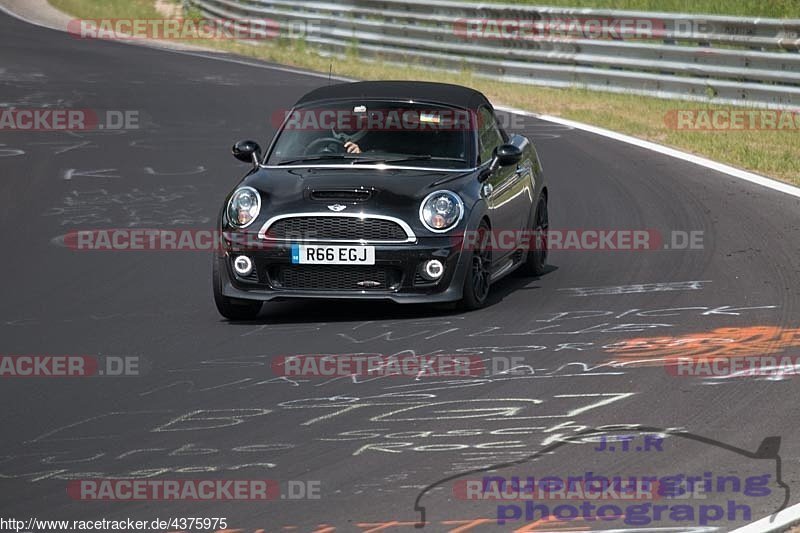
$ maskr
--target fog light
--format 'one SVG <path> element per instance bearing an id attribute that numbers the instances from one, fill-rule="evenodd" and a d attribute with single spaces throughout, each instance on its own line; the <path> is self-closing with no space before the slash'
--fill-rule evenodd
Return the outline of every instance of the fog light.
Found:
<path id="1" fill-rule="evenodd" d="M 234 269 L 238 275 L 245 277 L 249 275 L 253 270 L 253 265 L 252 261 L 249 257 L 241 255 L 235 258 L 233 263 Z"/>
<path id="2" fill-rule="evenodd" d="M 439 260 L 435 259 L 426 261 L 423 265 L 422 274 L 425 278 L 431 281 L 437 280 L 443 276 L 444 270 L 444 264 Z"/>

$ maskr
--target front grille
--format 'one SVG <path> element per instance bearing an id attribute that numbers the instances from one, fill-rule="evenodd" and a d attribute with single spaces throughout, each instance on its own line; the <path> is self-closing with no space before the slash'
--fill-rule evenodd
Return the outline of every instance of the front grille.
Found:
<path id="1" fill-rule="evenodd" d="M 387 241 L 402 242 L 408 240 L 408 236 L 401 226 L 393 221 L 384 219 L 334 216 L 301 216 L 281 219 L 273 223 L 266 232 L 266 236 L 272 239 L 304 241 L 309 240 Z"/>
<path id="2" fill-rule="evenodd" d="M 400 284 L 402 274 L 400 269 L 380 266 L 326 265 L 294 265 L 275 267 L 271 269 L 270 274 L 272 285 L 276 288 L 304 290 L 335 290 L 339 291 L 386 290 L 397 288 Z"/>

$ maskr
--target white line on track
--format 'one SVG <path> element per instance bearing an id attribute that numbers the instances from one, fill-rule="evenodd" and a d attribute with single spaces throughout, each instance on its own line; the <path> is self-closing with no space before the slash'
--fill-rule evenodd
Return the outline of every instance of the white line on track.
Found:
<path id="1" fill-rule="evenodd" d="M 771 515 L 732 531 L 729 533 L 768 533 L 781 531 L 789 525 L 800 520 L 800 504 L 795 504 L 775 514 Z"/>
<path id="2" fill-rule="evenodd" d="M 757 174 L 740 169 L 699 156 L 616 132 L 602 128 L 558 117 L 543 115 L 519 109 L 503 106 L 496 106 L 497 110 L 531 117 L 599 135 L 689 162 L 740 179 L 753 183 L 800 198 L 800 188 Z"/>

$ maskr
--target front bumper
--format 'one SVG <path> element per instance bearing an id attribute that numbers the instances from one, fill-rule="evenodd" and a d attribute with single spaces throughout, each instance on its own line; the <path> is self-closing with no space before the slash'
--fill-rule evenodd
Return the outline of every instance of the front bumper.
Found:
<path id="1" fill-rule="evenodd" d="M 291 243 L 272 243 L 257 250 L 238 250 L 233 246 L 217 257 L 222 277 L 222 294 L 227 297 L 250 300 L 269 301 L 288 299 L 337 299 L 388 300 L 400 303 L 428 303 L 457 301 L 461 299 L 466 266 L 461 241 L 448 237 L 419 237 L 416 243 L 385 245 L 375 244 L 375 267 L 352 265 L 296 265 L 291 263 Z M 423 261 L 437 258 L 445 264 L 445 273 L 436 283 L 425 280 L 419 273 Z M 232 267 L 232 259 L 239 255 L 247 255 L 253 262 L 255 271 L 245 278 L 235 273 Z M 376 286 L 364 289 L 358 282 Z M 325 242 L 313 242 L 320 245 Z"/>

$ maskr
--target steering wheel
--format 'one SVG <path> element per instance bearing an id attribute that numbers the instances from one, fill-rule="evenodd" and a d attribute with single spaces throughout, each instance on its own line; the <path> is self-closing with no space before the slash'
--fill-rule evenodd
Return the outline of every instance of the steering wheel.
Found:
<path id="1" fill-rule="evenodd" d="M 303 153 L 303 155 L 316 154 L 316 153 L 323 154 L 342 154 L 346 152 L 344 145 L 345 141 L 337 138 L 329 137 L 317 139 L 308 144 Z"/>
<path id="2" fill-rule="evenodd" d="M 333 127 L 331 130 L 331 137 L 320 138 L 315 140 L 308 144 L 302 155 L 309 155 L 314 153 L 325 154 L 342 154 L 347 152 L 344 146 L 347 142 L 351 142 L 355 143 L 365 136 L 369 130 L 364 129 L 353 134 L 339 133 Z"/>

